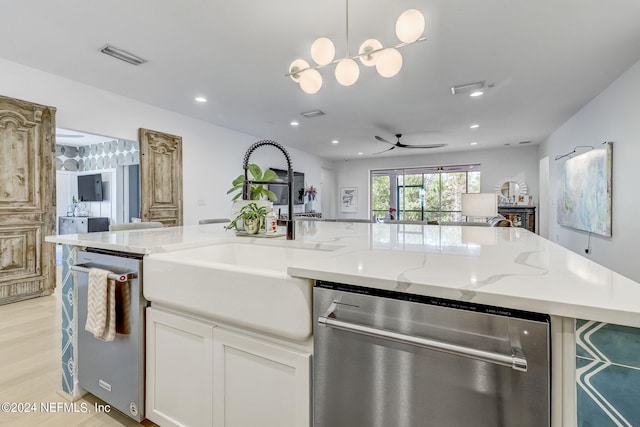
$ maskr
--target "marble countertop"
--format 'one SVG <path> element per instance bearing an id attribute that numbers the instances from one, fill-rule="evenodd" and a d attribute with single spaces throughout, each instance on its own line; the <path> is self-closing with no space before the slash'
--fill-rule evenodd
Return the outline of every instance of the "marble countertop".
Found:
<path id="1" fill-rule="evenodd" d="M 45 241 L 65 244 L 145 254 L 202 246 L 240 239 L 263 244 L 328 246 L 335 250 L 314 251 L 314 256 L 297 260 L 288 267 L 288 275 L 431 296 L 545 313 L 566 317 L 587 319 L 631 326 L 640 327 L 640 284 L 629 279 L 539 236 L 520 228 L 326 222 L 318 221 L 296 221 L 296 241 L 288 242 L 284 238 L 268 239 L 236 237 L 230 232 L 224 232 L 224 224 L 218 224 L 71 235 L 48 236 Z"/>

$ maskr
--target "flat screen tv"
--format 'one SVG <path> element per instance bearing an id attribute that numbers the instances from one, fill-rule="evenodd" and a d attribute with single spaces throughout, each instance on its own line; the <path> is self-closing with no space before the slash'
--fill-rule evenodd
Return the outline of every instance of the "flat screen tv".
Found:
<path id="1" fill-rule="evenodd" d="M 78 175 L 78 201 L 103 201 L 103 195 L 102 178 L 101 174 L 94 174 L 90 175 Z"/>
<path id="2" fill-rule="evenodd" d="M 304 173 L 294 171 L 293 190 L 293 204 L 296 205 L 304 204 L 304 194 L 305 188 Z M 288 205 L 288 200 L 287 185 L 269 185 L 268 188 L 277 195 L 277 200 L 273 202 L 276 205 Z M 285 184 L 287 181 L 287 171 L 279 169 L 271 168 Z"/>

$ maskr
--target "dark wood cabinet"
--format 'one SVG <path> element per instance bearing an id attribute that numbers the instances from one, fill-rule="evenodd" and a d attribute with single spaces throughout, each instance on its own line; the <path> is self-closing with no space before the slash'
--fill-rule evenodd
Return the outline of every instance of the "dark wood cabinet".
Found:
<path id="1" fill-rule="evenodd" d="M 94 232 L 109 231 L 109 218 L 105 217 L 59 217 L 59 223 L 58 234 L 84 234 Z"/>
<path id="2" fill-rule="evenodd" d="M 535 211 L 536 207 L 527 205 L 523 206 L 513 205 L 507 206 L 499 206 L 498 213 L 511 221 L 514 226 L 524 228 L 534 233 L 536 232 L 535 219 Z"/>

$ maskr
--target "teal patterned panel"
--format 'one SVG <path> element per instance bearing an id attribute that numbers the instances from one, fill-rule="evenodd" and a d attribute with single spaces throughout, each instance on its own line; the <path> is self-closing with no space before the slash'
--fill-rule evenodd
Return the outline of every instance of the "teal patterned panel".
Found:
<path id="1" fill-rule="evenodd" d="M 74 284 L 73 273 L 70 267 L 75 264 L 76 254 L 76 246 L 62 245 L 63 252 L 62 255 L 62 361 L 62 387 L 64 392 L 75 395 L 75 383 L 74 379 L 75 375 L 74 346 L 75 337 L 74 334 Z"/>
<path id="2" fill-rule="evenodd" d="M 576 324 L 577 418 L 579 427 L 635 426 L 640 424 L 640 353 L 640 329 L 598 322 L 578 320 Z"/>

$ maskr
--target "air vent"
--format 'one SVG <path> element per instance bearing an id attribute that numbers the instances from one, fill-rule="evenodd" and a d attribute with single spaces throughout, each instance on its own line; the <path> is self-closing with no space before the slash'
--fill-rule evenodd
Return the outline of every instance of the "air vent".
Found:
<path id="1" fill-rule="evenodd" d="M 530 141 L 523 141 L 519 142 L 520 145 L 529 144 L 533 141 L 528 140 Z"/>
<path id="2" fill-rule="evenodd" d="M 485 87 L 485 81 L 480 81 L 482 82 L 469 83 L 450 87 L 451 93 L 455 95 L 458 94 L 463 94 L 468 93 L 482 89 Z"/>
<path id="3" fill-rule="evenodd" d="M 100 52 L 115 58 L 133 65 L 141 65 L 147 61 L 135 55 L 123 50 L 114 47 L 110 45 L 107 45 L 100 49 Z"/>
<path id="4" fill-rule="evenodd" d="M 321 116 L 326 114 L 323 111 L 319 110 L 311 110 L 313 111 L 302 112 L 301 115 L 307 118 L 313 118 Z"/>

